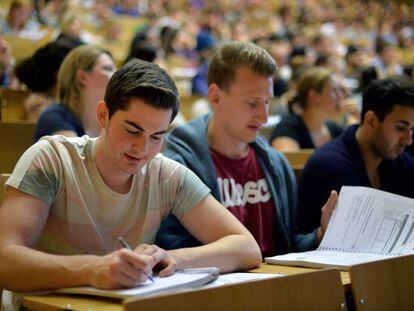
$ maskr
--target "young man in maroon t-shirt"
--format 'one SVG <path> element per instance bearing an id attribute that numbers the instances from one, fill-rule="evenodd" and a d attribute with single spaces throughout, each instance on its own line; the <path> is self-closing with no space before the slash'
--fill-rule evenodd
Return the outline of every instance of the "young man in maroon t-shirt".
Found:
<path id="1" fill-rule="evenodd" d="M 336 192 L 332 193 L 323 210 L 320 228 L 306 235 L 297 235 L 294 229 L 296 201 L 296 184 L 292 170 L 283 155 L 271 148 L 263 138 L 258 136 L 261 126 L 267 122 L 269 103 L 273 96 L 273 76 L 276 70 L 276 64 L 270 55 L 263 49 L 251 43 L 243 42 L 231 42 L 223 45 L 217 50 L 210 63 L 208 74 L 208 97 L 213 112 L 209 115 L 203 116 L 173 130 L 167 137 L 167 146 L 165 154 L 173 159 L 182 163 L 196 173 L 211 190 L 213 195 L 243 223 L 251 232 L 260 246 L 263 256 L 285 253 L 295 250 L 307 250 L 316 248 L 325 230 L 337 197 Z M 189 235 L 174 218 L 168 218 L 162 225 L 158 235 L 157 244 L 165 248 L 175 248 L 197 245 L 198 241 Z"/>

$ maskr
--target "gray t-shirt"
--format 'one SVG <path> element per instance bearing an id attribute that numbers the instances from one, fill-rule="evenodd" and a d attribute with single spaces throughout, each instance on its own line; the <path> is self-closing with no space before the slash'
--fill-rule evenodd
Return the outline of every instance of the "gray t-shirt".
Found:
<path id="1" fill-rule="evenodd" d="M 106 254 L 120 248 L 117 238 L 122 235 L 134 248 L 142 243 L 153 244 L 162 219 L 171 213 L 180 218 L 211 192 L 195 174 L 182 165 L 159 154 L 143 167 L 140 172 L 134 174 L 131 188 L 128 194 L 120 194 L 110 189 L 104 182 L 97 169 L 94 157 L 95 140 L 86 136 L 74 138 L 59 136 L 46 136 L 26 151 L 17 164 L 11 177 L 7 180 L 6 185 L 39 198 L 50 207 L 49 216 L 35 249 L 49 253 L 65 255 L 78 254 Z"/>

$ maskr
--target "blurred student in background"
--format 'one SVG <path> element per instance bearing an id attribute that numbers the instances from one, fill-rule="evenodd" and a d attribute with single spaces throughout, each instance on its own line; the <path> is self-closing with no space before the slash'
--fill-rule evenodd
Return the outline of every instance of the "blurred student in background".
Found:
<path id="1" fill-rule="evenodd" d="M 344 130 L 337 124 L 331 120 L 340 113 L 340 104 L 343 97 L 343 93 L 332 72 L 326 68 L 318 67 L 313 67 L 304 71 L 299 80 L 296 95 L 290 100 L 289 105 L 290 114 L 284 117 L 280 123 L 276 125 L 270 136 L 270 142 L 273 147 L 280 151 L 293 151 L 301 149 L 313 149 L 321 146 L 333 138 L 337 137 Z"/>
<path id="2" fill-rule="evenodd" d="M 69 53 L 62 64 L 58 74 L 58 102 L 45 109 L 39 118 L 36 126 L 35 135 L 35 141 L 46 135 L 82 136 L 86 134 L 94 138 L 99 132 L 99 127 L 96 120 L 96 103 L 104 97 L 106 86 L 115 69 L 114 61 L 110 53 L 97 45 L 83 45 L 76 48 Z"/>
<path id="3" fill-rule="evenodd" d="M 42 111 L 56 101 L 57 97 L 57 77 L 59 69 L 66 55 L 75 47 L 61 42 L 52 42 L 36 51 L 33 56 L 20 62 L 15 69 L 16 76 L 19 81 L 26 85 L 27 88 L 33 92 L 25 101 L 23 104 L 26 112 L 26 119 L 36 121 Z"/>
<path id="4" fill-rule="evenodd" d="M 414 87 L 408 79 L 393 77 L 385 79 L 372 82 L 363 92 L 361 120 L 359 125 L 349 126 L 344 133 L 318 150 L 311 156 L 302 172 L 299 186 L 298 227 L 301 233 L 312 232 L 319 224 L 321 213 L 319 204 L 323 203 L 327 195 L 333 190 L 339 191 L 343 185 L 370 187 L 414 198 L 413 178 L 414 174 L 414 158 L 404 151 L 413 142 L 411 137 L 414 126 Z"/>

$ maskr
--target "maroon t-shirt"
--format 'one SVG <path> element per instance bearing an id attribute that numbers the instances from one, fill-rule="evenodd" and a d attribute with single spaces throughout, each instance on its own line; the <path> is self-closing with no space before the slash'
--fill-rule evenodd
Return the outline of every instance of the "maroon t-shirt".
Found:
<path id="1" fill-rule="evenodd" d="M 275 239 L 274 235 L 275 221 L 275 214 L 273 201 L 268 186 L 253 149 L 249 147 L 248 155 L 240 159 L 229 159 L 210 148 L 217 175 L 217 180 L 222 200 L 222 204 L 252 233 L 259 245 L 263 256 L 275 255 Z"/>

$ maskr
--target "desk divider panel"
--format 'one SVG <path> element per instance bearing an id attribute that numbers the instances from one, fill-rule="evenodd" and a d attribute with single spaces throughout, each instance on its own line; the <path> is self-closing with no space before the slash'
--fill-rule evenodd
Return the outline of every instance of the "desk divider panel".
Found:
<path id="1" fill-rule="evenodd" d="M 351 267 L 350 272 L 351 284 L 356 310 L 366 311 L 371 310 L 414 310 L 414 255 L 410 255 L 358 265 Z"/>
<path id="2" fill-rule="evenodd" d="M 248 283 L 231 285 L 208 289 L 202 289 L 143 299 L 133 298 L 126 300 L 123 304 L 125 310 L 162 310 L 167 308 L 173 310 L 218 310 L 222 311 L 241 310 L 346 310 L 345 296 L 338 269 L 324 269 L 324 270 L 252 282 Z"/>
<path id="3" fill-rule="evenodd" d="M 315 150 L 313 149 L 302 149 L 297 151 L 283 152 L 283 153 L 289 162 L 292 167 L 301 167 L 305 166 L 306 163 Z"/>

